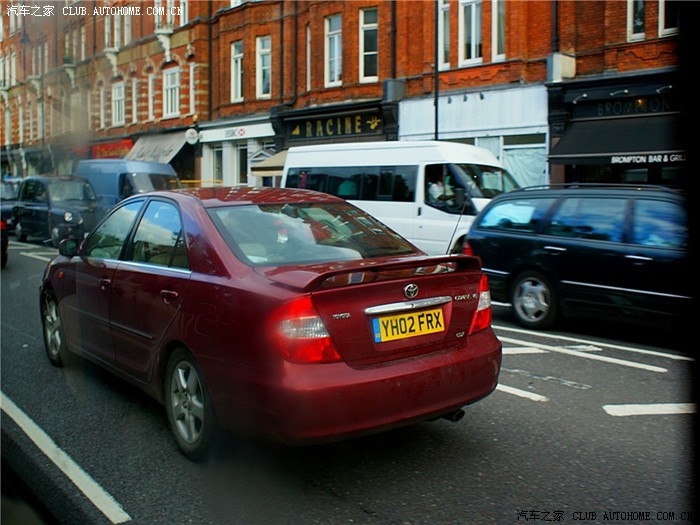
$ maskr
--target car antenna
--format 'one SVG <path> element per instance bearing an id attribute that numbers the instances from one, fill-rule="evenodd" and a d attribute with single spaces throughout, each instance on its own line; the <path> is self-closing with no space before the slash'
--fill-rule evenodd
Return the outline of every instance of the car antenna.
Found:
<path id="1" fill-rule="evenodd" d="M 465 195 L 456 224 L 447 247 L 446 255 L 451 255 L 452 244 L 460 223 L 462 217 L 466 208 L 467 200 Z"/>

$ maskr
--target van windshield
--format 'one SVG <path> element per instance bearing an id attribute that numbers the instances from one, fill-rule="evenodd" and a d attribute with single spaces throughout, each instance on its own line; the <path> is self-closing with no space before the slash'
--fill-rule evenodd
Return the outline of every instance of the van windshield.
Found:
<path id="1" fill-rule="evenodd" d="M 474 198 L 492 198 L 502 193 L 511 191 L 519 187 L 518 183 L 514 180 L 510 173 L 503 169 L 491 166 L 478 165 L 474 164 L 449 164 L 450 171 L 461 184 L 468 190 L 468 194 Z"/>
<path id="2" fill-rule="evenodd" d="M 181 186 L 176 175 L 145 173 L 130 173 L 128 179 L 131 184 L 133 190 L 129 193 L 141 193 L 160 190 L 164 190 L 179 189 Z"/>

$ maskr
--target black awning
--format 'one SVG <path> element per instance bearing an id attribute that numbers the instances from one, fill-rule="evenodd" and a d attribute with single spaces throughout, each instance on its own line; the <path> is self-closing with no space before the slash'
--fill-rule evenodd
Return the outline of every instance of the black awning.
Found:
<path id="1" fill-rule="evenodd" d="M 683 160 L 683 152 L 679 145 L 678 131 L 679 119 L 677 115 L 656 115 L 571 121 L 562 138 L 550 151 L 549 162 L 557 164 L 629 164 L 652 163 L 674 163 Z"/>

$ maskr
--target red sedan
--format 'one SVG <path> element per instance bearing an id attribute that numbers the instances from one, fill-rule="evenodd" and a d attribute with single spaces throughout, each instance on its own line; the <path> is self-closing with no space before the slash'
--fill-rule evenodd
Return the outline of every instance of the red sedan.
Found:
<path id="1" fill-rule="evenodd" d="M 490 292 L 477 258 L 462 255 L 428 256 L 375 219 L 341 199 L 312 191 L 268 188 L 207 188 L 144 194 L 121 201 L 84 241 L 63 240 L 57 257 L 47 265 L 40 291 L 44 338 L 49 361 L 60 367 L 76 354 L 97 363 L 136 384 L 164 404 L 176 441 L 186 457 L 202 459 L 219 429 L 268 437 L 291 444 L 316 443 L 366 434 L 439 417 L 458 420 L 463 413 L 460 408 L 486 396 L 496 388 L 501 360 L 501 345 L 491 328 Z"/>

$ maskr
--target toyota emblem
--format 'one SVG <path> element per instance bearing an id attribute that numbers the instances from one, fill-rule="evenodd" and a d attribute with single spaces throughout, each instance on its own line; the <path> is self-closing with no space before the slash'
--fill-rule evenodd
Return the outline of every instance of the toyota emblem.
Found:
<path id="1" fill-rule="evenodd" d="M 409 284 L 404 288 L 404 292 L 405 296 L 409 299 L 413 299 L 414 298 L 418 295 L 419 289 L 417 285 L 415 284 Z"/>

